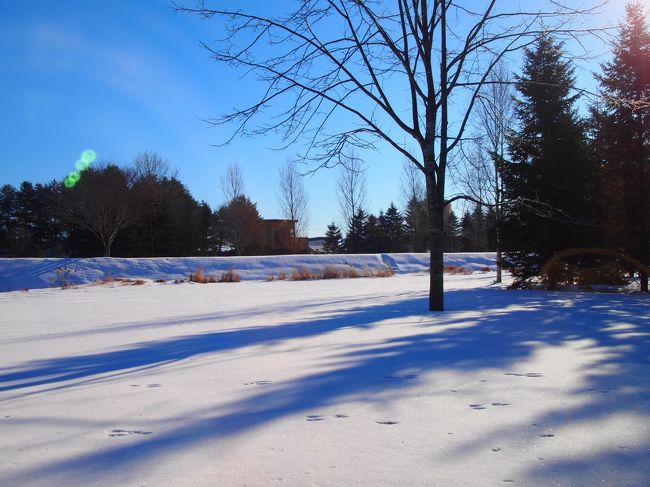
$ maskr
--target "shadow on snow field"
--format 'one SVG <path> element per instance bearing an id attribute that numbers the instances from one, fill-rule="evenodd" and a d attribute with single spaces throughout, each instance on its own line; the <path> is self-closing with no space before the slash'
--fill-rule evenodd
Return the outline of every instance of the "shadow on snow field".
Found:
<path id="1" fill-rule="evenodd" d="M 320 319 L 181 336 L 166 340 L 140 343 L 128 348 L 101 353 L 31 362 L 20 368 L 0 368 L 0 390 L 17 392 L 30 386 L 75 387 L 81 381 L 107 380 L 113 377 L 177 362 L 201 354 L 214 354 L 256 345 L 272 345 L 326 334 L 345 328 L 374 327 L 381 320 L 423 318 L 421 332 L 380 341 L 367 348 L 336 352 L 331 358 L 332 367 L 328 370 L 264 388 L 258 393 L 215 410 L 201 411 L 177 419 L 183 426 L 144 438 L 137 442 L 80 455 L 21 475 L 75 475 L 78 480 L 97 478 L 107 464 L 112 469 L 139 465 L 145 461 L 157 461 L 186 447 L 243 433 L 285 416 L 355 398 L 374 401 L 373 395 L 390 390 L 405 392 L 412 382 L 399 380 L 387 381 L 386 377 L 448 369 L 462 372 L 497 368 L 505 371 L 532 356 L 540 345 L 561 345 L 573 341 L 589 339 L 594 350 L 606 351 L 587 375 L 583 386 L 569 393 L 583 395 L 586 399 L 579 407 L 560 406 L 538 418 L 539 423 L 551 423 L 558 427 L 603 419 L 612 414 L 630 413 L 647 416 L 650 408 L 650 379 L 639 372 L 650 365 L 650 304 L 647 298 L 639 295 L 604 295 L 509 291 L 493 288 L 446 291 L 446 312 L 425 314 L 426 298 L 414 294 L 387 304 L 352 308 L 336 313 L 325 313 Z M 632 451 L 607 451 L 576 459 L 558 460 L 553 464 L 566 482 L 578 479 L 596 465 L 643 484 L 650 481 L 650 442 L 646 437 L 644 445 Z M 594 394 L 589 391 L 611 389 L 617 387 L 616 402 L 607 394 Z M 465 311 L 483 313 L 470 318 L 457 314 Z M 457 453 L 479 447 L 474 445 L 463 445 Z M 542 474 L 532 470 L 528 475 L 533 479 Z M 622 323 L 628 325 L 624 331 L 613 326 Z M 505 437 L 509 431 L 494 432 Z"/>

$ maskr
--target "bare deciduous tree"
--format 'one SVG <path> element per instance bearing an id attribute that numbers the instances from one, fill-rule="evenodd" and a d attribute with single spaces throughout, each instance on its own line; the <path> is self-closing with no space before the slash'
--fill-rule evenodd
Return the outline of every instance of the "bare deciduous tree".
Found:
<path id="1" fill-rule="evenodd" d="M 410 201 L 423 201 L 426 196 L 423 174 L 417 167 L 408 160 L 404 159 L 400 183 L 403 202 L 405 207 Z"/>
<path id="2" fill-rule="evenodd" d="M 346 159 L 344 164 L 339 166 L 336 182 L 337 190 L 337 195 L 341 211 L 346 225 L 349 227 L 353 217 L 366 203 L 367 189 L 367 185 L 365 172 L 366 168 L 362 160 L 352 152 Z"/>
<path id="3" fill-rule="evenodd" d="M 133 200 L 129 188 L 133 179 L 133 171 L 121 168 L 113 164 L 106 164 L 91 168 L 84 172 L 82 178 L 76 186 L 65 190 L 63 197 L 62 215 L 64 219 L 86 229 L 96 236 L 103 246 L 105 257 L 110 257 L 112 245 L 119 233 L 135 219 L 136 215 Z"/>
<path id="4" fill-rule="evenodd" d="M 445 179 L 450 155 L 462 140 L 472 110 L 495 65 L 507 55 L 529 44 L 542 30 L 575 37 L 576 29 L 570 22 L 589 11 L 567 0 L 528 3 L 518 9 L 512 2 L 501 8 L 495 0 L 478 0 L 472 3 L 449 0 L 396 0 L 389 2 L 354 0 L 302 0 L 294 12 L 284 17 L 275 17 L 237 9 L 210 9 L 202 1 L 197 8 L 176 7 L 180 10 L 223 22 L 225 36 L 213 46 L 204 44 L 216 60 L 255 74 L 266 87 L 261 97 L 249 105 L 212 121 L 216 124 L 234 124 L 233 136 L 266 134 L 269 130 L 279 132 L 287 146 L 299 140 L 306 141 L 305 158 L 316 161 L 321 168 L 341 163 L 341 157 L 351 148 L 368 149 L 380 142 L 398 151 L 425 175 L 430 226 L 430 269 L 429 310 L 443 310 L 443 213 L 446 205 L 460 196 L 445 200 Z M 266 110 L 276 110 L 262 125 L 252 126 L 251 122 Z M 419 149 L 419 155 L 411 155 L 407 149 L 408 142 Z"/>
<path id="5" fill-rule="evenodd" d="M 220 179 L 221 187 L 225 198 L 228 203 L 239 197 L 244 196 L 244 183 L 243 174 L 241 168 L 237 162 L 234 162 L 227 167 L 226 172 Z"/>
<path id="6" fill-rule="evenodd" d="M 308 198 L 304 186 L 302 176 L 298 170 L 296 162 L 291 160 L 286 162 L 279 172 L 279 192 L 278 197 L 283 218 L 287 219 L 292 221 L 293 233 L 291 237 L 292 252 L 296 252 L 296 237 L 305 237 L 308 230 L 309 221 L 308 208 Z"/>
<path id="7" fill-rule="evenodd" d="M 494 213 L 496 230 L 496 250 L 497 254 L 496 271 L 496 282 L 502 282 L 502 260 L 501 227 L 504 199 L 501 167 L 506 158 L 508 132 L 514 123 L 513 92 L 510 76 L 504 63 L 500 61 L 489 78 L 490 83 L 486 85 L 480 95 L 476 109 L 476 123 L 477 137 L 472 140 L 470 148 L 464 159 L 465 165 L 458 178 L 465 191 L 479 201 L 488 204 Z"/>
<path id="8" fill-rule="evenodd" d="M 133 162 L 134 175 L 136 179 L 145 180 L 150 180 L 159 181 L 165 178 L 174 178 L 178 176 L 178 169 L 172 169 L 168 161 L 159 154 L 155 152 L 145 151 L 136 156 Z"/>

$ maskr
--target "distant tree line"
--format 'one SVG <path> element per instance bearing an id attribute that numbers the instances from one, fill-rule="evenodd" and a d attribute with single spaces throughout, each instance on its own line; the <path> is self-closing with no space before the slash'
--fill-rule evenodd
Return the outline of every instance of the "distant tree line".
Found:
<path id="1" fill-rule="evenodd" d="M 137 157 L 133 165 L 125 168 L 112 163 L 102 163 L 83 172 L 79 181 L 73 188 L 66 188 L 62 182 L 54 181 L 48 184 L 33 184 L 25 181 L 17 188 L 7 184 L 0 189 L 0 251 L 3 256 L 28 257 L 62 257 L 114 256 L 129 257 L 187 256 L 215 255 L 225 253 L 251 254 L 259 251 L 261 218 L 254 203 L 242 195 L 238 195 L 215 211 L 204 201 L 197 201 L 159 155 L 146 152 Z"/>

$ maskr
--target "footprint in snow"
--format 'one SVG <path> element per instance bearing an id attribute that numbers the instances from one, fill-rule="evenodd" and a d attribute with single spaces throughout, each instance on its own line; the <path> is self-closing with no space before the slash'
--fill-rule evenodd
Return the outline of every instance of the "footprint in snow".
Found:
<path id="1" fill-rule="evenodd" d="M 534 373 L 530 372 L 532 373 L 505 373 L 504 375 L 520 377 L 531 377 L 533 378 L 542 377 L 544 376 L 540 373 Z"/>
<path id="2" fill-rule="evenodd" d="M 471 404 L 468 406 L 475 410 L 482 410 L 487 408 L 482 404 Z"/>
<path id="3" fill-rule="evenodd" d="M 321 421 L 325 419 L 325 418 L 319 415 L 309 415 L 306 417 L 306 421 L 310 422 L 317 421 Z"/>
<path id="4" fill-rule="evenodd" d="M 110 437 L 117 437 L 133 435 L 148 435 L 152 433 L 153 432 L 148 431 L 136 430 L 131 430 L 115 429 L 108 433 L 109 438 Z"/>
<path id="5" fill-rule="evenodd" d="M 540 434 L 537 436 L 544 438 L 550 438 L 556 436 L 553 434 Z"/>
<path id="6" fill-rule="evenodd" d="M 498 452 L 503 450 L 499 447 L 495 447 L 497 448 L 492 448 L 493 453 L 494 452 Z"/>
<path id="7" fill-rule="evenodd" d="M 399 422 L 395 421 L 376 421 L 377 424 L 388 425 L 392 425 L 399 424 Z"/>
<path id="8" fill-rule="evenodd" d="M 343 414 L 337 414 L 332 417 L 338 419 L 348 418 L 350 416 Z"/>
<path id="9" fill-rule="evenodd" d="M 150 388 L 155 388 L 162 387 L 162 385 L 160 384 L 149 384 L 145 387 Z"/>
<path id="10" fill-rule="evenodd" d="M 272 381 L 268 380 L 261 380 L 257 381 L 249 382 L 242 384 L 245 385 L 267 385 L 272 383 Z"/>

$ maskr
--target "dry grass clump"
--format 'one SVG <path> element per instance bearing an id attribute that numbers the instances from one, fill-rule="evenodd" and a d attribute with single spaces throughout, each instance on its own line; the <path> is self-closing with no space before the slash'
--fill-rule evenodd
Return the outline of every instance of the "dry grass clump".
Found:
<path id="1" fill-rule="evenodd" d="M 491 270 L 489 266 L 482 266 L 479 270 L 481 271 L 479 272 L 486 273 L 491 271 Z"/>
<path id="2" fill-rule="evenodd" d="M 295 281 L 307 280 L 314 279 L 318 279 L 320 276 L 317 274 L 310 272 L 308 268 L 303 265 L 298 268 L 294 268 L 292 272 L 291 279 Z"/>
<path id="3" fill-rule="evenodd" d="M 381 266 L 375 269 L 365 266 L 360 271 L 349 265 L 345 267 L 333 265 L 325 265 L 320 272 L 312 272 L 305 266 L 295 269 L 292 274 L 292 280 L 328 279 L 347 278 L 351 279 L 365 277 L 389 277 L 394 275 L 392 268 L 388 266 Z"/>
<path id="4" fill-rule="evenodd" d="M 208 275 L 204 274 L 202 268 L 197 268 L 194 273 L 189 274 L 189 282 L 206 283 L 217 283 L 216 277 L 212 275 Z"/>
<path id="5" fill-rule="evenodd" d="M 132 281 L 133 286 L 134 285 L 141 285 L 145 284 L 146 281 L 142 279 L 136 279 Z"/>
<path id="6" fill-rule="evenodd" d="M 321 277 L 323 279 L 333 279 L 342 277 L 342 275 L 340 269 L 333 265 L 325 265 L 322 270 Z"/>
<path id="7" fill-rule="evenodd" d="M 286 273 L 284 272 L 280 272 L 277 276 L 277 277 L 273 274 L 269 274 L 269 275 L 266 280 L 267 282 L 271 282 L 275 280 L 286 280 L 287 278 Z"/>
<path id="8" fill-rule="evenodd" d="M 165 283 L 166 281 L 167 280 L 163 277 L 161 277 L 153 281 L 156 283 Z"/>
<path id="9" fill-rule="evenodd" d="M 50 279 L 50 283 L 54 286 L 61 287 L 63 289 L 67 289 L 73 287 L 71 280 L 72 275 L 75 271 L 74 270 L 64 266 L 61 266 L 55 270 L 55 278 Z"/>
<path id="10" fill-rule="evenodd" d="M 451 265 L 446 265 L 448 266 L 444 266 L 443 272 L 448 274 L 461 275 L 468 275 L 472 273 L 469 269 L 466 268 L 461 266 Z"/>
<path id="11" fill-rule="evenodd" d="M 239 274 L 232 269 L 229 270 L 221 274 L 219 281 L 223 283 L 228 282 L 240 282 L 241 278 Z"/>
<path id="12" fill-rule="evenodd" d="M 115 280 L 110 272 L 101 278 L 100 281 L 101 284 L 106 284 L 114 282 Z"/>

